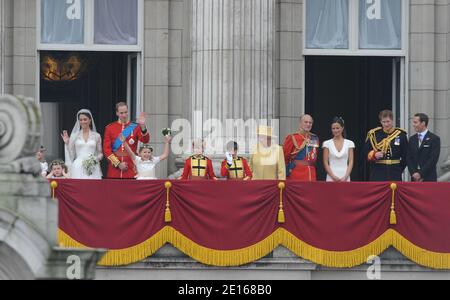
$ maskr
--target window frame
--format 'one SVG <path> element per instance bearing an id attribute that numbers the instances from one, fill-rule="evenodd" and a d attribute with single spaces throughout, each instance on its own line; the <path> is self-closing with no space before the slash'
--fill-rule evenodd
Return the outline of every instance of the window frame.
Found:
<path id="1" fill-rule="evenodd" d="M 303 34 L 302 40 L 303 44 L 303 55 L 326 55 L 349 56 L 392 56 L 403 57 L 407 56 L 408 43 L 409 39 L 408 33 L 409 31 L 409 0 L 402 0 L 402 42 L 401 40 L 402 48 L 400 49 L 359 49 L 359 0 L 349 0 L 349 23 L 348 25 L 349 49 L 316 49 L 306 48 L 306 13 L 307 11 L 306 6 L 309 1 L 315 1 L 313 0 L 304 0 L 303 5 L 303 18 L 302 22 Z"/>
<path id="2" fill-rule="evenodd" d="M 99 44 L 94 43 L 94 0 L 85 0 L 84 23 L 84 44 L 53 44 L 41 43 L 41 0 L 37 0 L 36 3 L 36 36 L 37 50 L 39 51 L 43 50 L 56 51 L 109 51 L 132 52 L 141 52 L 143 47 L 144 31 L 144 0 L 138 0 L 138 7 L 137 12 L 138 16 L 137 33 L 137 45 L 121 45 Z"/>

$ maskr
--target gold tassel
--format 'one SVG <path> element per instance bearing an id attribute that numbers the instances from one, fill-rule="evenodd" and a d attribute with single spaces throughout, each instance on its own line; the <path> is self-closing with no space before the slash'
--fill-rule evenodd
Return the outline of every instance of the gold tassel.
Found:
<path id="1" fill-rule="evenodd" d="M 167 207 L 165 211 L 165 222 L 168 223 L 172 221 L 171 213 L 170 208 Z"/>
<path id="2" fill-rule="evenodd" d="M 390 224 L 392 225 L 396 225 L 397 223 L 397 221 L 395 209 L 395 191 L 397 188 L 397 184 L 395 183 L 391 183 L 390 187 L 392 191 L 392 198 L 390 216 Z"/>
<path id="3" fill-rule="evenodd" d="M 52 199 L 55 199 L 55 190 L 58 186 L 58 183 L 56 181 L 52 181 L 50 184 L 50 185 L 52 189 Z"/>
<path id="4" fill-rule="evenodd" d="M 278 222 L 281 223 L 285 223 L 285 217 L 284 212 L 282 208 L 280 208 L 278 212 Z"/>
<path id="5" fill-rule="evenodd" d="M 167 181 L 166 183 L 165 181 L 166 195 L 166 202 L 165 217 L 165 221 L 166 223 L 170 223 L 172 221 L 172 217 L 171 215 L 169 198 L 170 194 L 170 189 L 172 186 L 171 182 Z"/>
<path id="6" fill-rule="evenodd" d="M 283 194 L 283 190 L 285 187 L 285 183 L 283 182 L 279 182 L 278 187 L 280 190 L 280 201 L 278 215 L 278 223 L 285 223 L 285 217 L 283 207 L 283 203 L 282 198 Z"/>

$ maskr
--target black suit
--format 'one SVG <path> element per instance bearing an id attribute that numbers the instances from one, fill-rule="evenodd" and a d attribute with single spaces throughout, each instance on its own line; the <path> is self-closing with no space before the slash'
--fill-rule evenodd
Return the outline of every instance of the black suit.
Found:
<path id="1" fill-rule="evenodd" d="M 440 138 L 436 135 L 428 131 L 423 139 L 423 140 L 419 148 L 419 141 L 417 133 L 409 138 L 409 145 L 407 157 L 407 163 L 409 171 L 411 176 L 415 173 L 419 173 L 424 181 L 437 181 L 437 175 L 436 166 L 439 159 L 440 151 Z"/>

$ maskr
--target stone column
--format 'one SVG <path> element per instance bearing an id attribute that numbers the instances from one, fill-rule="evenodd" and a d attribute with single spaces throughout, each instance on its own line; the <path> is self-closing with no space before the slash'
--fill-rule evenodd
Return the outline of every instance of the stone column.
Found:
<path id="1" fill-rule="evenodd" d="M 192 20 L 191 43 L 192 58 L 191 71 L 191 98 L 193 111 L 202 111 L 201 124 L 197 123 L 193 116 L 193 125 L 196 129 L 208 119 L 218 119 L 225 125 L 224 120 L 229 119 L 242 119 L 246 121 L 250 119 L 272 119 L 275 115 L 274 48 L 275 43 L 274 32 L 274 0 L 192 0 Z"/>

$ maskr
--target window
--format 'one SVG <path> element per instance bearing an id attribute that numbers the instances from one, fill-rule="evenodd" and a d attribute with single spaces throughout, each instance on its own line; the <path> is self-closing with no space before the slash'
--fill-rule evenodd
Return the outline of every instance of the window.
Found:
<path id="1" fill-rule="evenodd" d="M 360 0 L 359 9 L 359 45 L 360 49 L 401 49 L 401 37 L 402 15 L 402 4 L 400 0 Z"/>
<path id="2" fill-rule="evenodd" d="M 306 17 L 307 39 L 307 48 L 344 49 L 348 49 L 348 0 L 317 0 L 313 1 L 308 1 Z"/>
<path id="3" fill-rule="evenodd" d="M 404 56 L 407 45 L 403 37 L 407 37 L 407 19 L 409 2 L 405 0 L 305 0 L 304 15 L 304 55 L 370 55 L 393 56 Z"/>
<path id="4" fill-rule="evenodd" d="M 125 1 L 121 0 L 95 0 L 94 18 L 95 22 L 94 31 L 94 43 L 100 44 L 137 45 L 137 11 L 138 7 L 137 0 L 129 0 Z"/>
<path id="5" fill-rule="evenodd" d="M 124 51 L 141 51 L 141 45 L 143 29 L 143 0 L 39 0 L 38 3 L 38 24 L 40 27 L 38 31 L 38 50 L 102 50 L 109 51 L 113 50 Z"/>
<path id="6" fill-rule="evenodd" d="M 58 44 L 82 44 L 84 41 L 84 0 L 70 0 L 66 1 L 56 0 L 41 0 L 41 43 Z"/>

